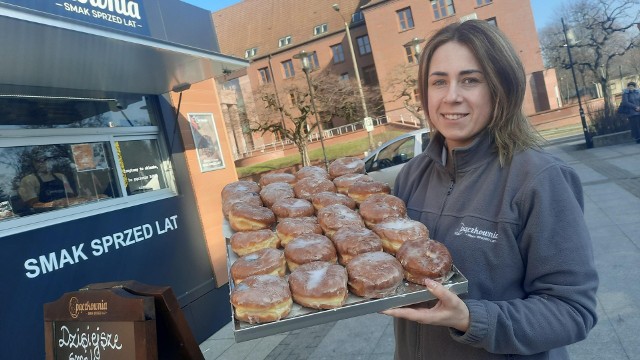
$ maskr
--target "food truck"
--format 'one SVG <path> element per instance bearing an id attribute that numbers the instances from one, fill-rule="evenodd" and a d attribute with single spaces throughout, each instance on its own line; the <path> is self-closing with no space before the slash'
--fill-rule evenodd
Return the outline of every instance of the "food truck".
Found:
<path id="1" fill-rule="evenodd" d="M 224 185 L 237 179 L 218 97 L 215 76 L 247 67 L 247 61 L 220 54 L 210 12 L 176 0 L 70 0 L 66 1 L 0 0 L 0 143 L 0 263 L 4 288 L 0 302 L 0 335 L 9 346 L 0 347 L 0 359 L 44 359 L 43 305 L 90 284 L 133 280 L 145 284 L 171 287 L 195 337 L 201 342 L 231 320 L 219 193 Z"/>

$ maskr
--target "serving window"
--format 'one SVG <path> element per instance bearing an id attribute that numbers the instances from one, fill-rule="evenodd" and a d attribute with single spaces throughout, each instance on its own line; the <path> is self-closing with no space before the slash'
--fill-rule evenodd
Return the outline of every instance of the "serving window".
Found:
<path id="1" fill-rule="evenodd" d="M 0 231 L 19 226 L 37 226 L 38 219 L 54 220 L 69 216 L 78 217 L 175 195 L 175 184 L 166 148 L 159 135 L 158 106 L 155 97 L 124 94 L 111 98 L 91 98 L 48 96 L 6 95 L 0 94 L 0 130 L 4 134 L 0 140 Z"/>

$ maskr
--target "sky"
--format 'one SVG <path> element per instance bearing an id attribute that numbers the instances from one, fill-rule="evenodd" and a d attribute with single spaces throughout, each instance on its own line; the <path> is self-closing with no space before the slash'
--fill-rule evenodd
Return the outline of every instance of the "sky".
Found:
<path id="1" fill-rule="evenodd" d="M 561 2 L 569 2 L 565 0 L 530 0 L 536 24 L 536 28 L 539 29 L 553 21 L 557 21 L 556 14 L 559 10 Z M 207 10 L 216 11 L 234 4 L 240 2 L 240 0 L 183 0 L 183 1 Z M 524 0 L 514 0 L 517 1 L 526 1 Z"/>

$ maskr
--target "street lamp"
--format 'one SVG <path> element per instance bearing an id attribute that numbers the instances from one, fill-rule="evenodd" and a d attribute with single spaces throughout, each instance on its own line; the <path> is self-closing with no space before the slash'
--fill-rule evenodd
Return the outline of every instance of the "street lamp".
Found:
<path id="1" fill-rule="evenodd" d="M 358 66 L 356 60 L 354 49 L 352 41 L 350 34 L 349 24 L 342 14 L 340 12 L 340 8 L 338 4 L 334 3 L 332 7 L 340 16 L 343 20 L 350 50 L 355 75 L 359 93 L 365 118 L 364 121 L 365 125 L 367 124 L 371 124 L 371 119 L 369 116 L 364 95 L 360 78 Z M 367 130 L 369 145 L 369 149 L 372 150 L 375 148 L 372 134 L 371 127 L 367 126 Z"/>
<path id="2" fill-rule="evenodd" d="M 404 46 L 412 48 L 415 55 L 416 59 L 419 59 L 420 51 L 421 51 L 420 44 L 426 41 L 425 39 L 421 38 L 414 37 L 411 41 L 407 42 Z"/>
<path id="3" fill-rule="evenodd" d="M 571 46 L 567 33 L 566 27 L 563 18 L 561 18 L 562 27 L 567 49 L 570 67 L 577 96 L 579 108 L 579 112 L 583 129 L 585 140 L 586 148 L 593 148 L 593 143 L 590 135 L 581 101 L 580 93 L 577 82 L 570 48 Z"/>
<path id="4" fill-rule="evenodd" d="M 309 74 L 311 68 L 310 57 L 312 54 L 302 50 L 301 52 L 293 56 L 294 59 L 299 59 L 302 65 L 302 69 L 305 74 L 307 82 L 309 89 L 311 106 L 313 111 L 315 115 L 316 123 L 318 130 L 319 138 L 321 143 L 323 155 L 324 160 L 325 168 L 328 172 L 328 163 L 325 150 L 323 132 L 315 104 L 314 97 L 314 91 Z"/>

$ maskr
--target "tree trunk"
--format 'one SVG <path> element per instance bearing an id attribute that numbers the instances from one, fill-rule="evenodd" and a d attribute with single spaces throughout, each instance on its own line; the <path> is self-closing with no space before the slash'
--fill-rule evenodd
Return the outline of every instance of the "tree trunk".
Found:
<path id="1" fill-rule="evenodd" d="M 611 96 L 611 91 L 609 87 L 608 88 L 607 80 L 601 78 L 600 80 L 600 84 L 602 89 L 602 93 L 604 100 L 604 112 L 606 116 L 609 116 L 614 114 L 615 105 L 613 104 L 613 100 Z"/>
<path id="2" fill-rule="evenodd" d="M 296 145 L 300 153 L 302 166 L 310 166 L 311 162 L 309 156 L 307 144 L 306 142 L 301 142 L 303 143 L 296 143 Z"/>

